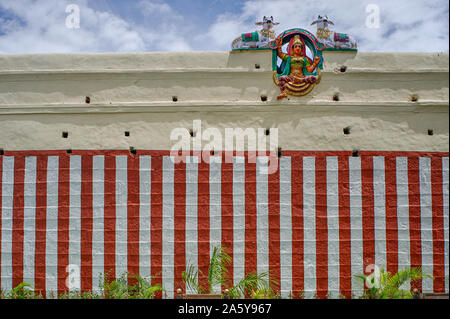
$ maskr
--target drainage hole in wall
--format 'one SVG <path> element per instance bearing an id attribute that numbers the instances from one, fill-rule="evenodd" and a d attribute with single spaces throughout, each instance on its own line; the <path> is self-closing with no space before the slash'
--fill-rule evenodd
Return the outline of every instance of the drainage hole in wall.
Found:
<path id="1" fill-rule="evenodd" d="M 86 104 L 90 104 L 91 100 L 89 96 L 86 96 L 85 98 L 85 102 Z"/>
<path id="2" fill-rule="evenodd" d="M 260 96 L 261 100 L 262 101 L 264 102 L 267 101 L 267 96 L 266 95 L 262 95 Z"/>
<path id="3" fill-rule="evenodd" d="M 337 93 L 333 95 L 332 98 L 333 101 L 339 101 L 339 94 Z"/>
<path id="4" fill-rule="evenodd" d="M 428 135 L 432 136 L 433 134 L 434 136 L 434 133 L 433 129 L 428 129 Z"/>
<path id="5" fill-rule="evenodd" d="M 350 133 L 350 127 L 346 127 L 343 129 L 343 133 L 346 135 L 349 135 Z"/>
<path id="6" fill-rule="evenodd" d="M 344 73 L 345 71 L 346 73 L 347 67 L 345 66 L 341 66 L 340 68 L 340 72 Z"/>
<path id="7" fill-rule="evenodd" d="M 352 157 L 359 157 L 359 150 L 353 150 L 352 153 Z"/>
<path id="8" fill-rule="evenodd" d="M 411 102 L 417 102 L 419 98 L 420 97 L 416 94 L 415 94 L 411 95 L 411 96 L 409 100 Z"/>
<path id="9" fill-rule="evenodd" d="M 69 136 L 68 132 L 62 132 L 62 138 L 68 138 L 68 134 Z"/>
<path id="10" fill-rule="evenodd" d="M 172 100 L 173 102 L 177 102 L 178 101 L 178 97 L 176 96 L 172 96 Z"/>
<path id="11" fill-rule="evenodd" d="M 255 64 L 255 69 L 260 69 L 260 64 Z"/>
<path id="12" fill-rule="evenodd" d="M 129 131 L 125 131 L 124 134 L 127 138 L 128 137 L 130 136 L 130 132 Z"/>

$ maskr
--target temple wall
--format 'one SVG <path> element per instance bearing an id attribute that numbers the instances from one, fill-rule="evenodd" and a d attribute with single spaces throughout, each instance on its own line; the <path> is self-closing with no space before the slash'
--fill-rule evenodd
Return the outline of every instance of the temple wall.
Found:
<path id="1" fill-rule="evenodd" d="M 179 127 L 192 128 L 192 120 L 202 119 L 202 128 L 216 127 L 224 134 L 224 128 L 279 128 L 278 145 L 285 150 L 325 150 L 448 151 L 448 99 L 448 53 L 419 54 L 409 53 L 369 53 L 325 52 L 325 64 L 321 83 L 307 96 L 281 101 L 275 100 L 279 90 L 272 81 L 271 51 L 254 51 L 245 52 L 151 53 L 122 54 L 26 55 L 0 55 L 0 108 L 1 134 L 0 147 L 6 150 L 51 149 L 126 149 L 130 146 L 140 149 L 169 149 L 173 144 L 169 137 L 172 130 Z M 351 134 L 343 136 L 343 127 L 351 127 Z M 69 139 L 60 138 L 63 131 L 69 132 Z M 418 102 L 409 101 L 414 94 L 418 96 Z M 130 131 L 130 138 L 124 138 L 123 131 Z M 434 136 L 427 136 L 428 128 L 433 130 Z M 261 95 L 267 96 L 267 101 L 261 101 Z M 336 93 L 340 101 L 332 101 Z M 85 102 L 87 95 L 90 99 L 90 105 Z M 339 70 L 342 66 L 346 67 L 345 73 Z M 173 96 L 177 96 L 177 102 L 172 101 Z"/>
<path id="2" fill-rule="evenodd" d="M 233 260 L 229 270 L 230 282 L 237 283 L 246 272 L 271 271 L 283 297 L 304 291 L 306 298 L 361 295 L 363 285 L 353 276 L 365 272 L 373 263 L 390 271 L 420 265 L 436 278 L 423 280 L 413 286 L 427 292 L 448 292 L 449 214 L 448 189 L 449 112 L 448 53 L 372 53 L 326 52 L 322 80 L 307 96 L 276 101 L 279 90 L 272 81 L 271 51 L 250 51 L 177 53 L 0 55 L 0 289 L 9 290 L 22 281 L 28 281 L 38 290 L 50 292 L 67 290 L 67 265 L 73 265 L 80 270 L 82 290 L 96 289 L 100 274 L 108 272 L 114 277 L 126 272 L 154 277 L 154 282 L 162 283 L 169 299 L 181 285 L 181 272 L 189 262 L 205 272 L 212 247 L 219 244 L 227 248 Z M 277 170 L 272 174 L 262 174 L 268 158 L 260 153 L 255 163 L 252 152 L 235 154 L 230 163 L 222 153 L 209 163 L 200 161 L 195 153 L 188 163 L 173 163 L 169 152 L 175 142 L 169 139 L 174 128 L 193 129 L 193 120 L 202 120 L 201 129 L 217 128 L 224 137 L 226 128 L 277 128 L 280 156 L 275 158 Z M 267 136 L 251 137 L 242 149 L 250 151 L 253 139 L 268 144 Z M 350 134 L 343 134 L 344 127 L 350 127 Z"/>

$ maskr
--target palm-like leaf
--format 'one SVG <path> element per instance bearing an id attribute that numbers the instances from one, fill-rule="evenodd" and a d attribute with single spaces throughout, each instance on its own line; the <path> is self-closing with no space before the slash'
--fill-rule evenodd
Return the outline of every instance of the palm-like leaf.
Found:
<path id="1" fill-rule="evenodd" d="M 372 276 L 371 277 L 363 275 L 356 275 L 354 276 L 361 279 L 365 282 L 369 282 L 371 287 L 366 290 L 362 298 L 377 299 L 399 299 L 412 298 L 411 291 L 401 288 L 404 284 L 412 280 L 417 280 L 423 278 L 433 278 L 433 276 L 424 273 L 420 267 L 416 267 L 414 268 L 404 269 L 399 271 L 393 275 L 389 272 L 385 272 L 383 267 L 381 270 L 378 277 Z M 378 280 L 377 285 L 375 285 L 375 280 Z"/>
<path id="2" fill-rule="evenodd" d="M 198 277 L 199 271 L 192 265 L 188 265 L 185 271 L 182 272 L 182 279 L 186 286 L 186 289 L 189 290 L 194 291 L 200 294 L 203 293 L 203 289 L 198 283 Z"/>
<path id="3" fill-rule="evenodd" d="M 226 275 L 228 271 L 227 267 L 231 263 L 231 258 L 222 247 L 217 246 L 213 248 L 207 275 L 208 283 L 208 289 L 205 289 L 197 283 L 199 275 L 203 275 L 202 272 L 192 265 L 188 265 L 185 271 L 182 272 L 182 279 L 186 286 L 186 289 L 196 292 L 200 294 L 205 293 L 213 293 L 213 290 L 216 285 L 226 285 L 227 283 Z M 269 283 L 269 273 L 252 273 L 247 275 L 237 284 L 229 289 L 229 295 L 233 298 L 239 298 L 248 294 L 253 295 L 258 295 L 262 293 L 267 296 L 273 295 Z"/>
<path id="4" fill-rule="evenodd" d="M 226 253 L 224 249 L 219 246 L 215 246 L 213 250 L 208 271 L 208 279 L 209 293 L 213 293 L 213 287 L 217 285 L 222 285 L 226 283 L 226 273 L 228 272 L 227 267 L 231 261 L 231 257 Z"/>
<path id="5" fill-rule="evenodd" d="M 251 273 L 246 275 L 240 282 L 229 289 L 229 293 L 232 298 L 241 298 L 248 294 L 253 296 L 265 291 L 266 295 L 271 295 L 271 290 L 269 282 L 269 272 L 264 272 L 262 273 Z M 271 282 L 276 283 L 272 279 Z"/>

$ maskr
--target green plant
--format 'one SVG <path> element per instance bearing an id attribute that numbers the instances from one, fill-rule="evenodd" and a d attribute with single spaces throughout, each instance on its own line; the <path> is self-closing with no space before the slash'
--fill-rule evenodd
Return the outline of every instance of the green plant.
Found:
<path id="1" fill-rule="evenodd" d="M 154 297 L 155 293 L 159 291 L 163 291 L 163 288 L 159 285 L 152 285 L 150 279 L 145 279 L 138 275 L 130 276 L 130 279 L 135 279 L 137 283 L 131 286 L 128 281 L 128 272 L 126 272 L 114 280 L 109 280 L 109 273 L 105 274 L 104 281 L 101 275 L 99 286 L 101 290 L 102 294 L 104 298 L 115 299 L 149 299 Z"/>
<path id="2" fill-rule="evenodd" d="M 149 299 L 153 298 L 155 294 L 159 291 L 163 291 L 163 287 L 159 285 L 152 285 L 150 279 L 146 279 L 141 277 L 142 276 L 137 275 L 135 277 L 138 282 L 134 289 L 135 293 L 134 295 L 136 298 L 145 299 Z"/>
<path id="3" fill-rule="evenodd" d="M 269 282 L 269 272 L 263 272 L 261 273 L 252 273 L 246 274 L 244 278 L 235 285 L 229 289 L 229 296 L 233 298 L 242 298 L 247 295 L 254 296 L 259 292 L 259 294 L 263 293 L 263 296 L 267 296 L 263 299 L 268 299 L 268 297 L 278 298 L 271 288 Z"/>
<path id="4" fill-rule="evenodd" d="M 412 280 L 416 280 L 424 278 L 433 278 L 431 275 L 424 273 L 420 267 L 400 270 L 396 273 L 392 275 L 390 272 L 385 272 L 383 267 L 380 271 L 379 275 L 372 275 L 368 276 L 361 274 L 355 276 L 361 279 L 368 284 L 369 288 L 365 290 L 364 294 L 359 298 L 364 299 L 410 299 L 414 297 L 410 290 L 400 288 L 406 283 Z"/>
<path id="5" fill-rule="evenodd" d="M 200 284 L 199 286 L 197 279 L 200 272 L 197 268 L 192 265 L 188 265 L 185 271 L 182 272 L 182 279 L 185 284 L 187 289 L 195 291 L 200 294 L 207 294 L 214 293 L 214 286 L 219 285 L 224 285 L 226 282 L 225 276 L 227 272 L 227 266 L 231 261 L 231 257 L 219 246 L 215 246 L 213 250 L 208 269 L 207 277 L 208 283 L 208 289 L 204 289 Z"/>
<path id="6" fill-rule="evenodd" d="M 33 288 L 31 285 L 25 282 L 22 282 L 11 290 L 9 294 L 5 296 L 6 298 L 11 299 L 41 299 L 42 297 L 43 296 L 34 293 Z M 3 293 L 2 294 L 4 297 Z"/>
<path id="7" fill-rule="evenodd" d="M 231 263 L 231 258 L 221 246 L 215 246 L 213 250 L 208 268 L 207 278 L 208 284 L 208 288 L 206 289 L 198 284 L 198 275 L 203 273 L 192 265 L 188 265 L 185 271 L 182 272 L 182 279 L 185 284 L 187 289 L 192 290 L 200 294 L 210 294 L 215 292 L 213 288 L 217 285 L 226 285 L 229 281 L 225 278 L 228 271 L 227 267 Z M 269 279 L 269 273 L 265 272 L 263 273 L 252 273 L 246 274 L 244 278 L 238 283 L 230 288 L 228 295 L 232 298 L 240 298 L 248 295 L 254 297 L 266 297 L 274 295 L 268 282 L 274 282 Z"/>

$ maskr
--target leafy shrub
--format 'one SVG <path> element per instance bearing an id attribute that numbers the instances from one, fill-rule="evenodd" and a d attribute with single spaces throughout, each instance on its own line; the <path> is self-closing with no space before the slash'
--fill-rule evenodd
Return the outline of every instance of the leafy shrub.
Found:
<path id="1" fill-rule="evenodd" d="M 424 278 L 433 278 L 431 275 L 423 273 L 420 267 L 401 270 L 394 274 L 384 271 L 384 267 L 380 271 L 379 276 L 368 276 L 361 274 L 355 276 L 361 279 L 368 284 L 369 288 L 365 290 L 364 294 L 359 298 L 364 299 L 410 299 L 414 297 L 410 290 L 402 289 L 402 286 L 406 283 L 412 280 L 416 280 Z"/>

